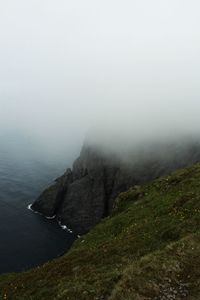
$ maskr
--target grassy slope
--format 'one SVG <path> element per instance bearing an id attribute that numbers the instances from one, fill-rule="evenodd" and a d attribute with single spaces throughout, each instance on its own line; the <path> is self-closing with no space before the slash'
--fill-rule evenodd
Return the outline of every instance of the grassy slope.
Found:
<path id="1" fill-rule="evenodd" d="M 197 283 L 200 283 L 200 272 L 197 267 L 200 262 L 200 221 L 200 164 L 177 172 L 170 176 L 156 180 L 151 184 L 141 187 L 136 187 L 118 197 L 116 207 L 112 216 L 102 221 L 97 227 L 77 241 L 69 252 L 64 256 L 26 273 L 5 275 L 0 277 L 0 294 L 3 299 L 41 300 L 46 299 L 68 299 L 72 300 L 83 299 L 108 299 L 112 300 L 131 299 L 182 299 L 186 296 L 190 300 L 199 299 L 200 292 Z"/>

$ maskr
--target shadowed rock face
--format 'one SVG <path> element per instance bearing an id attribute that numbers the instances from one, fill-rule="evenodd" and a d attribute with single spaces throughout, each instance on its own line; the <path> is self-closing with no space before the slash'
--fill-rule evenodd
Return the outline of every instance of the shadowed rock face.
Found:
<path id="1" fill-rule="evenodd" d="M 67 225 L 68 228 L 72 229 L 74 233 L 83 234 L 87 232 L 92 228 L 103 218 L 110 214 L 114 204 L 114 200 L 119 193 L 128 189 L 129 187 L 147 182 L 178 169 L 200 161 L 200 144 L 192 142 L 188 143 L 183 143 L 177 142 L 177 144 L 164 144 L 161 146 L 152 147 L 143 151 L 139 150 L 131 156 L 129 152 L 129 160 L 123 159 L 116 155 L 106 153 L 90 146 L 83 146 L 80 156 L 74 163 L 72 170 L 68 169 L 65 174 L 57 179 L 54 184 L 46 189 L 32 205 L 32 209 L 41 213 L 49 217 L 55 216 L 63 224 Z"/>

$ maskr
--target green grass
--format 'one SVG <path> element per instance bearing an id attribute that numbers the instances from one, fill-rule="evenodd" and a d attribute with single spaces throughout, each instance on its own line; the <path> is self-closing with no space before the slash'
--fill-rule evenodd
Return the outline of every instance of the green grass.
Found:
<path id="1" fill-rule="evenodd" d="M 116 205 L 112 215 L 104 220 L 89 233 L 77 240 L 69 252 L 62 257 L 49 262 L 42 266 L 24 273 L 14 274 L 7 274 L 0 277 L 0 294 L 2 299 L 38 300 L 53 299 L 87 300 L 94 299 L 108 299 L 112 300 L 123 299 L 167 299 L 166 293 L 170 294 L 171 289 L 177 293 L 175 299 L 183 299 L 183 293 L 190 299 L 200 299 L 198 286 L 200 275 L 195 269 L 200 263 L 200 236 L 198 232 L 200 228 L 200 164 L 177 172 L 170 176 L 159 179 L 148 185 L 141 187 L 135 187 L 124 193 L 120 194 L 116 201 Z M 182 292 L 178 293 L 181 286 Z M 173 269 L 174 264 L 177 268 Z"/>
<path id="2" fill-rule="evenodd" d="M 199 299 L 198 295 L 200 295 L 200 268 L 198 268 L 200 261 L 200 232 L 197 232 L 168 245 L 163 250 L 154 252 L 141 258 L 140 260 L 132 263 L 125 269 L 120 280 L 116 285 L 112 292 L 112 296 L 108 300 L 134 299 Z"/>

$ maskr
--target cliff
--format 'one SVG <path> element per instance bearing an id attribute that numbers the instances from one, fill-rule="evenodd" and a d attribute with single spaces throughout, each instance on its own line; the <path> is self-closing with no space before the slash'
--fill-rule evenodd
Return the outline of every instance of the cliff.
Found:
<path id="1" fill-rule="evenodd" d="M 200 160 L 200 147 L 199 143 L 192 141 L 187 142 L 177 141 L 172 143 L 167 142 L 136 149 L 131 151 L 126 155 L 119 155 L 101 150 L 94 146 L 84 145 L 78 159 L 74 162 L 72 170 L 68 168 L 63 176 L 57 179 L 54 184 L 46 189 L 32 205 L 32 209 L 41 213 L 48 217 L 56 217 L 58 221 L 65 225 L 75 233 L 80 235 L 86 233 L 98 223 L 103 218 L 111 214 L 114 204 L 114 200 L 119 193 L 127 190 L 129 187 L 142 184 L 164 175 L 168 174 L 175 170 L 192 164 Z"/>

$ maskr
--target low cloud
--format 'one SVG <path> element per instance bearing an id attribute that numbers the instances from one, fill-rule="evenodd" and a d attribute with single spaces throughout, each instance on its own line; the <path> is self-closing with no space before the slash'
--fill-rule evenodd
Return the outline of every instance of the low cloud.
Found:
<path id="1" fill-rule="evenodd" d="M 199 85 L 200 63 L 200 24 L 199 13 L 200 5 L 198 1 L 171 0 L 164 2 L 158 0 L 148 1 L 104 1 L 98 2 L 90 0 L 72 2 L 61 0 L 20 1 L 9 0 L 0 4 L 0 35 L 1 41 L 0 68 L 0 122 L 1 132 L 15 131 L 16 135 L 20 133 L 32 140 L 43 152 L 53 156 L 76 156 L 85 138 L 92 143 L 97 143 L 109 148 L 125 147 L 145 141 L 161 140 L 178 136 L 198 136 L 200 128 L 199 114 L 200 110 L 200 92 Z"/>

